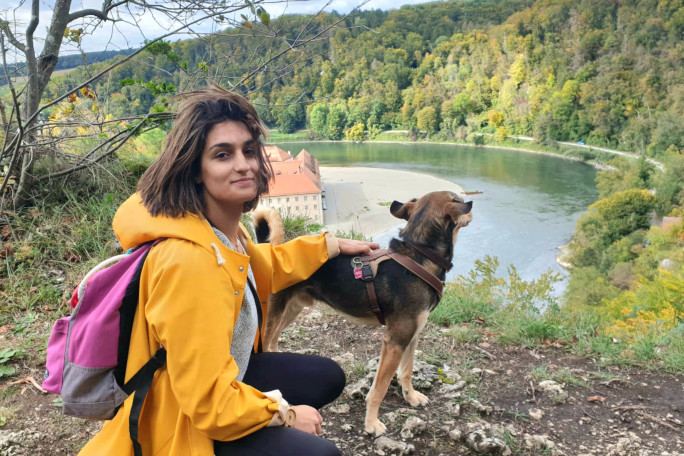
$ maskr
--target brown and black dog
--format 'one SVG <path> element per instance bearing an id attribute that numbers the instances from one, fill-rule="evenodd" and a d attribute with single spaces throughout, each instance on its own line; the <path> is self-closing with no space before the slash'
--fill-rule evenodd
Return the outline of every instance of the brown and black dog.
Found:
<path id="1" fill-rule="evenodd" d="M 377 265 L 377 273 L 373 281 L 378 304 L 386 324 L 378 370 L 368 395 L 365 428 L 366 432 L 381 436 L 387 429 L 378 418 L 379 407 L 398 368 L 403 397 L 413 408 L 427 404 L 429 398 L 413 389 L 412 378 L 414 354 L 420 333 L 427 321 L 429 314 L 438 304 L 441 297 L 440 292 L 396 261 L 383 261 Z M 277 340 L 283 330 L 292 322 L 305 306 L 312 306 L 315 301 L 322 301 L 353 322 L 378 326 L 380 318 L 371 310 L 368 290 L 365 282 L 354 277 L 351 256 L 340 255 L 326 263 L 308 279 L 270 296 L 263 342 L 266 351 L 277 351 Z M 404 204 L 394 201 L 389 209 L 393 216 L 409 221 L 396 238 L 390 240 L 389 249 L 410 258 L 443 282 L 446 274 L 444 263 L 450 264 L 458 231 L 472 220 L 472 202 L 466 202 L 454 192 L 434 192 Z M 255 214 L 254 221 L 257 240 L 261 243 L 269 234 L 269 224 L 273 225 L 274 219 L 263 213 Z M 420 252 L 435 252 L 443 261 Z"/>

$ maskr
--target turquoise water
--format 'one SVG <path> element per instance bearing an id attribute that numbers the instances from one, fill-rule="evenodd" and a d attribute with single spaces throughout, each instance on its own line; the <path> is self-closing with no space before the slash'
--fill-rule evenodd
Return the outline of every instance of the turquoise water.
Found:
<path id="1" fill-rule="evenodd" d="M 445 145 L 419 144 L 378 144 L 320 143 L 282 143 L 280 147 L 295 154 L 304 148 L 317 157 L 321 166 L 370 167 L 396 169 L 423 173 L 454 182 L 466 190 L 483 190 L 482 194 L 465 197 L 473 201 L 473 223 L 460 232 L 454 255 L 454 268 L 448 277 L 466 274 L 473 266 L 476 259 L 481 259 L 486 255 L 498 257 L 500 262 L 499 275 L 506 275 L 506 266 L 513 263 L 524 280 L 533 279 L 550 269 L 565 274 L 555 260 L 559 246 L 567 243 L 573 234 L 576 220 L 598 196 L 594 180 L 597 171 L 589 165 L 552 156 L 505 150 Z M 385 245 L 399 228 L 375 237 L 378 242 Z"/>

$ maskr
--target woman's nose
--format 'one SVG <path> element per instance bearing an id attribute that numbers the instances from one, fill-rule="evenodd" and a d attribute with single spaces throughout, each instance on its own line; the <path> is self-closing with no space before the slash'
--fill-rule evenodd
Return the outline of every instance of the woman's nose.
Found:
<path id="1" fill-rule="evenodd" d="M 235 154 L 235 168 L 239 170 L 245 170 L 249 169 L 249 166 L 248 159 L 241 150 Z"/>

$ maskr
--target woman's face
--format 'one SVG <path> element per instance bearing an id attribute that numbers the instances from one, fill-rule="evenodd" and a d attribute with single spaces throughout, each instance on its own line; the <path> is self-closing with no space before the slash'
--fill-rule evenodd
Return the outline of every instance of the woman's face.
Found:
<path id="1" fill-rule="evenodd" d="M 244 123 L 237 121 L 227 120 L 212 127 L 209 131 L 201 159 L 201 171 L 200 178 L 204 188 L 205 209 L 209 212 L 216 210 L 238 210 L 241 214 L 243 204 L 254 199 L 257 195 L 257 185 L 259 144 L 252 136 Z"/>

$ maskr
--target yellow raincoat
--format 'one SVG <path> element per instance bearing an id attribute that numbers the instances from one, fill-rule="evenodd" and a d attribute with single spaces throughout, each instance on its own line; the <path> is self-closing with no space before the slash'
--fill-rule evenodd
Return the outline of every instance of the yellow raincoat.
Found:
<path id="1" fill-rule="evenodd" d="M 134 322 L 126 374 L 127 381 L 163 345 L 167 351 L 167 363 L 157 372 L 142 409 L 139 426 L 139 440 L 145 456 L 212 456 L 214 440 L 229 441 L 238 439 L 269 425 L 280 404 L 259 391 L 236 380 L 239 368 L 229 353 L 234 326 L 241 308 L 249 264 L 253 269 L 260 300 L 265 304 L 269 292 L 275 292 L 307 278 L 326 261 L 340 252 L 336 239 L 331 235 L 305 236 L 279 246 L 255 244 L 246 236 L 246 256 L 224 246 L 217 238 L 207 220 L 191 214 L 178 218 L 152 217 L 142 205 L 140 196 L 136 193 L 121 206 L 114 217 L 113 228 L 123 248 L 127 249 L 153 239 L 168 238 L 151 250 L 142 271 L 139 302 Z M 105 423 L 102 430 L 78 453 L 84 456 L 123 456 L 134 455 L 128 428 L 132 397 L 129 397 L 112 420 Z M 265 319 L 267 309 L 262 305 Z"/>

